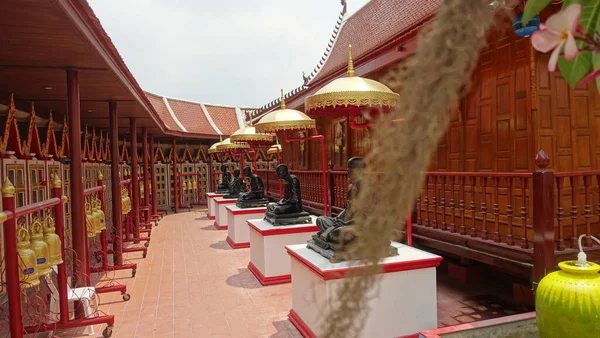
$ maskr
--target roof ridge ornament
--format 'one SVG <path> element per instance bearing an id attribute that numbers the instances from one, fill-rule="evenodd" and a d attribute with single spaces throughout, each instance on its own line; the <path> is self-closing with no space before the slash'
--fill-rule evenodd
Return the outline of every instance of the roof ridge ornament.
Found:
<path id="1" fill-rule="evenodd" d="M 352 47 L 351 43 L 348 47 L 349 54 L 348 61 L 348 77 L 353 77 L 355 76 L 355 72 L 352 54 Z"/>
<path id="2" fill-rule="evenodd" d="M 281 100 L 281 106 L 280 104 L 281 109 L 286 109 L 286 106 L 284 92 L 282 88 L 281 91 L 281 97 L 280 102 Z"/>

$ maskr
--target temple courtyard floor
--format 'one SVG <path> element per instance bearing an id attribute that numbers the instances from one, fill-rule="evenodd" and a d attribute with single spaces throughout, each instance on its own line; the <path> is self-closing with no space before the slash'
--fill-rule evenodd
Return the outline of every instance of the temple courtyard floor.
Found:
<path id="1" fill-rule="evenodd" d="M 263 287 L 247 269 L 250 249 L 231 249 L 226 242 L 227 231 L 218 231 L 202 210 L 193 210 L 165 216 L 153 230 L 147 257 L 142 259 L 141 253 L 129 253 L 126 259 L 139 264 L 136 278 L 131 278 L 130 270 L 111 273 L 107 276 L 127 286 L 132 299 L 124 303 L 119 293 L 100 295 L 100 313 L 115 315 L 114 337 L 121 338 L 136 337 L 178 338 L 193 337 L 302 337 L 287 317 L 291 304 L 292 284 L 287 284 Z M 511 297 L 509 288 L 492 286 L 490 282 L 465 285 L 451 281 L 443 272 L 438 272 L 438 323 L 439 327 L 482 320 L 528 311 L 523 307 L 511 306 L 509 301 Z M 85 337 L 83 329 L 55 332 L 56 337 Z M 95 337 L 101 337 L 104 326 L 95 326 Z M 398 290 L 398 292 L 410 292 L 410 290 Z M 392 312 L 389 320 L 394 320 Z"/>

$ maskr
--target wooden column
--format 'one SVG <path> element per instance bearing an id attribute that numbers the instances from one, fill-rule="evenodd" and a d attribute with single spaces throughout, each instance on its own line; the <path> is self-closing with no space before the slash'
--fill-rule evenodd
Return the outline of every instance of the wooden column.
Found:
<path id="1" fill-rule="evenodd" d="M 144 170 L 143 173 L 144 195 L 144 207 L 150 207 L 149 196 L 149 187 L 150 189 L 149 180 L 149 168 L 148 145 L 148 133 L 147 128 L 143 127 L 142 130 L 142 138 L 143 162 L 143 166 Z M 148 219 L 147 222 L 150 222 L 150 219 Z M 148 216 L 150 213 L 148 211 Z"/>
<path id="2" fill-rule="evenodd" d="M 138 175 L 139 171 L 138 165 L 137 138 L 137 127 L 135 118 L 130 118 L 131 152 L 131 174 L 132 190 L 132 213 L 133 235 L 134 238 L 140 238 L 140 202 L 139 179 Z"/>
<path id="3" fill-rule="evenodd" d="M 179 208 L 179 200 L 178 181 L 177 160 L 176 144 L 176 140 L 174 139 L 173 138 L 172 147 L 172 152 L 173 174 L 173 183 L 174 185 L 173 190 L 174 208 L 174 212 L 178 214 Z"/>
<path id="4" fill-rule="evenodd" d="M 120 157 L 119 151 L 118 128 L 118 121 L 117 102 L 109 102 L 110 139 L 111 163 L 111 180 L 112 214 L 113 226 L 115 230 L 115 236 L 113 240 L 113 249 L 114 265 L 118 266 L 123 264 L 123 242 L 123 224 L 122 215 L 121 192 L 121 187 L 120 183 L 123 178 L 121 178 L 119 165 Z"/>
<path id="5" fill-rule="evenodd" d="M 68 129 L 69 133 L 70 163 L 70 195 L 72 226 L 72 246 L 75 253 L 80 264 L 73 264 L 73 283 L 76 287 L 89 286 L 89 281 L 86 277 L 86 271 L 88 271 L 88 257 L 87 252 L 88 248 L 86 226 L 84 219 L 84 200 L 83 195 L 84 191 L 82 158 L 81 151 L 81 130 L 80 107 L 79 78 L 79 74 L 77 70 L 73 69 L 67 69 L 67 104 L 68 118 L 70 123 Z"/>
<path id="6" fill-rule="evenodd" d="M 153 194 L 151 200 L 151 207 L 152 215 L 158 215 L 157 206 L 157 193 L 158 193 L 156 181 L 156 175 L 155 166 L 156 158 L 155 160 L 154 141 L 154 136 L 150 134 L 150 175 L 152 191 Z"/>
<path id="7" fill-rule="evenodd" d="M 533 230 L 534 234 L 533 263 L 533 285 L 535 289 L 542 278 L 547 274 L 553 271 L 555 266 L 554 255 L 554 190 L 555 180 L 554 173 L 547 168 L 550 161 L 548 155 L 542 150 L 536 155 L 535 162 L 539 169 L 533 173 Z"/>

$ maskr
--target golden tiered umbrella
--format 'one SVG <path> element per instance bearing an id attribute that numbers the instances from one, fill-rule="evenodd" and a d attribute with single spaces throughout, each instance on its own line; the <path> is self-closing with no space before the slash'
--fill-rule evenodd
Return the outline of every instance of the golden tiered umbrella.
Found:
<path id="1" fill-rule="evenodd" d="M 399 95 L 380 82 L 362 77 L 356 76 L 352 56 L 352 48 L 350 44 L 347 77 L 338 78 L 332 81 L 317 91 L 314 95 L 310 96 L 305 99 L 305 108 L 307 113 L 312 116 L 349 116 L 350 128 L 358 128 L 355 124 L 355 116 L 368 113 L 374 116 L 381 112 L 388 112 L 395 107 L 399 98 Z"/>
<path id="2" fill-rule="evenodd" d="M 231 138 L 226 139 L 216 146 L 216 151 L 219 152 L 226 152 L 230 150 L 244 149 L 248 149 L 251 147 L 246 143 L 233 143 L 231 142 Z"/>
<path id="3" fill-rule="evenodd" d="M 267 151 L 267 155 L 270 155 L 280 153 L 282 152 L 282 148 L 280 144 L 278 144 L 271 146 Z"/>
<path id="4" fill-rule="evenodd" d="M 281 94 L 281 104 L 280 109 L 269 113 L 262 118 L 255 126 L 257 133 L 270 133 L 283 132 L 284 136 L 285 142 L 294 142 L 314 140 L 319 140 L 321 144 L 321 152 L 322 174 L 323 186 L 327 186 L 325 146 L 325 139 L 323 135 L 316 135 L 308 137 L 290 139 L 286 132 L 295 131 L 303 131 L 317 128 L 315 120 L 300 111 L 292 109 L 287 109 L 282 89 Z M 327 191 L 323 188 L 323 196 L 324 214 L 329 216 L 328 209 Z"/>
<path id="5" fill-rule="evenodd" d="M 258 145 L 267 145 L 273 143 L 273 136 L 269 134 L 257 133 L 255 127 L 251 125 L 240 129 L 235 132 L 230 136 L 231 142 L 236 143 L 246 143 L 251 146 Z"/>

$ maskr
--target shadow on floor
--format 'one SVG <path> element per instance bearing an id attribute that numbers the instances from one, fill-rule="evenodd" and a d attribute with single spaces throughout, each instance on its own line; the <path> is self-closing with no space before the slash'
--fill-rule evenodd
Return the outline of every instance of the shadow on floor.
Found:
<path id="1" fill-rule="evenodd" d="M 226 250 L 228 251 L 233 249 L 225 240 L 221 240 L 221 241 L 211 244 L 210 247 L 214 249 Z"/>
<path id="2" fill-rule="evenodd" d="M 203 217 L 195 218 L 195 220 L 203 221 L 208 220 L 208 217 L 206 216 Z"/>
<path id="3" fill-rule="evenodd" d="M 276 328 L 277 332 L 268 338 L 302 338 L 302 336 L 290 321 L 286 319 L 286 320 L 277 321 L 272 323 L 275 328 Z"/>
<path id="4" fill-rule="evenodd" d="M 262 288 L 263 287 L 257 279 L 252 274 L 247 268 L 238 269 L 238 274 L 228 277 L 226 281 L 227 285 L 232 286 L 237 288 L 254 289 Z"/>
<path id="5" fill-rule="evenodd" d="M 200 228 L 201 230 L 212 231 L 219 231 L 215 226 L 211 224 L 212 225 L 210 225 Z"/>

